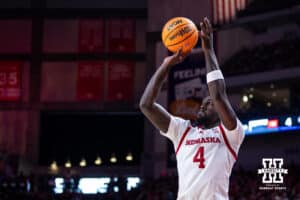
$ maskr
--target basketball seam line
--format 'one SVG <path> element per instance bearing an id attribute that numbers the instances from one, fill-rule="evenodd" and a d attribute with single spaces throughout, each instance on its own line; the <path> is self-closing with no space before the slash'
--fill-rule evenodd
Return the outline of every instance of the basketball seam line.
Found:
<path id="1" fill-rule="evenodd" d="M 178 29 L 176 28 L 179 28 L 185 25 L 190 24 L 188 23 L 184 23 L 186 24 L 182 24 L 170 31 L 165 37 L 164 39 L 163 37 L 163 41 L 167 40 L 165 39 L 168 38 L 168 36 L 174 31 Z"/>
<path id="2" fill-rule="evenodd" d="M 176 45 L 184 41 L 189 38 L 194 34 L 195 30 L 189 35 L 189 36 L 178 42 L 174 44 L 166 46 L 168 47 Z"/>

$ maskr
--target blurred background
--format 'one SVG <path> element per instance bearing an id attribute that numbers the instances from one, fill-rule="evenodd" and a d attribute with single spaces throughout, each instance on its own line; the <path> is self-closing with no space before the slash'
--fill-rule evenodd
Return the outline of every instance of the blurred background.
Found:
<path id="1" fill-rule="evenodd" d="M 112 0 L 108 1 L 82 0 L 12 0 L 0 2 L 0 199 L 27 200 L 80 199 L 124 199 L 171 200 L 176 199 L 177 185 L 176 160 L 172 144 L 159 134 L 138 109 L 139 100 L 147 82 L 168 52 L 161 42 L 161 28 L 171 17 L 185 16 L 197 23 L 206 15 L 210 18 L 216 30 L 214 34 L 215 49 L 226 80 L 228 95 L 244 127 L 246 135 L 231 177 L 230 190 L 230 199 L 237 200 L 259 199 L 294 200 L 300 199 L 300 49 L 300 2 L 296 0 L 163 0 Z M 192 120 L 206 92 L 204 61 L 201 53 L 189 56 L 184 63 L 173 68 L 157 101 L 172 113 Z M 262 168 L 262 158 L 284 158 L 283 168 L 288 169 L 283 185 L 287 189 L 265 191 L 258 188 L 262 185 L 262 175 L 258 175 L 257 170 Z"/>

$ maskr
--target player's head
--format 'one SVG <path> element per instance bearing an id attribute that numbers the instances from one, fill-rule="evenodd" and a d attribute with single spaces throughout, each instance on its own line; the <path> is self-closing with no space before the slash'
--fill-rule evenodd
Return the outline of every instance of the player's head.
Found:
<path id="1" fill-rule="evenodd" d="M 197 121 L 198 123 L 203 125 L 206 126 L 214 125 L 215 123 L 219 122 L 219 117 L 217 112 L 214 106 L 213 101 L 209 95 L 202 100 L 202 103 L 200 109 L 197 114 Z"/>

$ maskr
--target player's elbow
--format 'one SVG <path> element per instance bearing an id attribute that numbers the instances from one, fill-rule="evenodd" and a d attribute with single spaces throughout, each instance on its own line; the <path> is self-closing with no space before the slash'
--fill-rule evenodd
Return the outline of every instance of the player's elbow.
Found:
<path id="1" fill-rule="evenodd" d="M 139 107 L 141 112 L 145 115 L 147 116 L 148 114 L 152 113 L 152 106 L 151 106 L 147 104 L 140 103 Z"/>
<path id="2" fill-rule="evenodd" d="M 151 108 L 151 104 L 142 98 L 139 103 L 139 107 L 141 111 L 149 110 Z"/>
<path id="3" fill-rule="evenodd" d="M 139 106 L 140 110 L 144 110 L 147 106 L 145 103 L 140 101 Z"/>

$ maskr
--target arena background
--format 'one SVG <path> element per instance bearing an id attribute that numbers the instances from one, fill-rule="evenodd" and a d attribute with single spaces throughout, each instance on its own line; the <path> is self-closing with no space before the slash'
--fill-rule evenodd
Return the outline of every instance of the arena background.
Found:
<path id="1" fill-rule="evenodd" d="M 197 23 L 205 16 L 209 17 L 214 25 L 215 48 L 226 80 L 228 95 L 245 128 L 247 134 L 231 177 L 230 200 L 255 199 L 300 200 L 300 88 L 299 84 L 300 70 L 300 2 L 296 0 L 163 0 L 132 0 L 128 1 L 116 0 L 105 1 L 85 0 L 68 1 L 64 0 L 11 0 L 0 3 L 0 199 L 43 199 L 165 199 L 169 200 L 176 199 L 177 189 L 177 178 L 174 151 L 170 142 L 159 134 L 138 109 L 139 100 L 147 82 L 168 52 L 161 43 L 161 29 L 167 20 L 176 16 L 185 16 Z M 203 77 L 203 57 L 196 61 L 192 54 L 183 65 L 174 67 L 157 101 L 175 114 L 191 118 L 197 105 L 194 100 L 201 100 L 205 94 L 205 81 Z M 258 174 L 258 170 L 263 168 L 262 158 L 283 158 L 283 169 L 288 169 L 288 174 L 283 174 L 283 183 L 272 185 L 268 191 L 262 181 L 263 174 Z M 173 75 L 185 69 L 189 76 L 176 80 Z"/>

